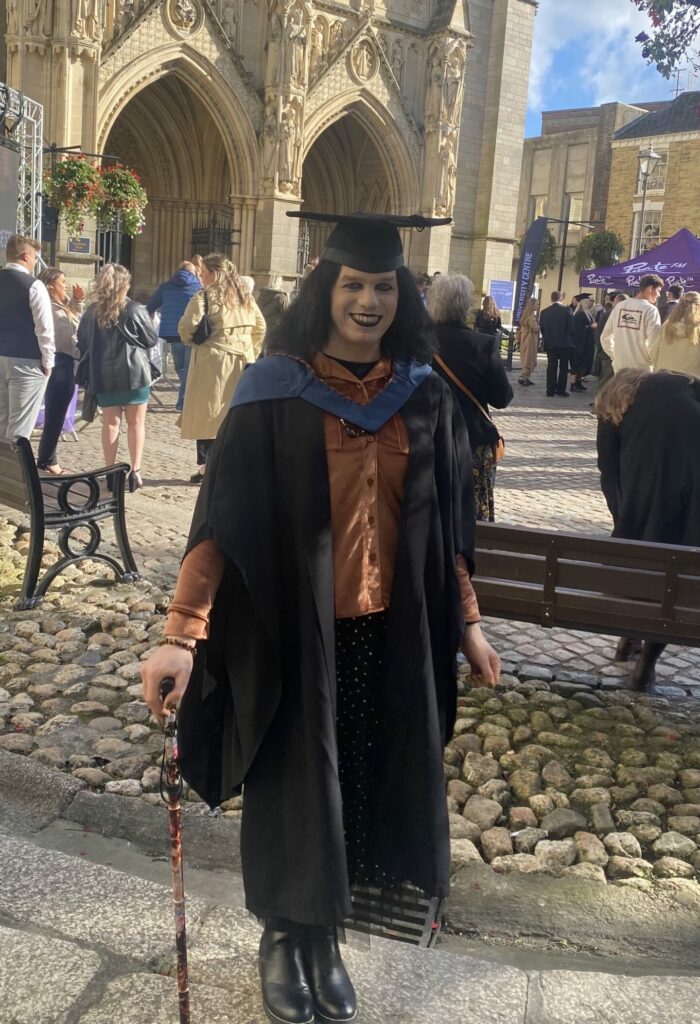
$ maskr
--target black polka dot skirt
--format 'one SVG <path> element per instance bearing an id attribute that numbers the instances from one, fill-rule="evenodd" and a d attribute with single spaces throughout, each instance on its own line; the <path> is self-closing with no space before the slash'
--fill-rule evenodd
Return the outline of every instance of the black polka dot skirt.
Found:
<path id="1" fill-rule="evenodd" d="M 350 884 L 378 883 L 382 880 L 376 877 L 377 867 L 373 862 L 369 833 L 368 802 L 373 781 L 376 746 L 377 719 L 375 697 L 383 674 L 387 613 L 382 612 L 361 617 L 336 620 L 335 629 L 337 693 L 337 732 L 339 777 L 343 806 L 343 817 Z"/>

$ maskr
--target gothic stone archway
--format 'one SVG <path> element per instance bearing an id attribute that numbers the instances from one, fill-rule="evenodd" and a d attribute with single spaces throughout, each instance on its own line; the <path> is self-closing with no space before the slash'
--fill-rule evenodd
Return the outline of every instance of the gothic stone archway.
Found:
<path id="1" fill-rule="evenodd" d="M 226 231 L 233 244 L 228 250 L 233 259 L 238 259 L 239 234 L 231 234 L 234 227 L 234 211 L 230 203 L 232 176 L 220 132 L 205 103 L 176 72 L 160 78 L 137 93 L 127 104 L 117 118 L 107 138 L 105 151 L 118 157 L 141 174 L 149 196 L 145 229 L 134 241 L 132 263 L 135 290 L 148 292 L 174 272 L 180 261 L 193 253 L 193 231 L 213 223 Z M 219 235 L 219 248 L 227 249 Z"/>

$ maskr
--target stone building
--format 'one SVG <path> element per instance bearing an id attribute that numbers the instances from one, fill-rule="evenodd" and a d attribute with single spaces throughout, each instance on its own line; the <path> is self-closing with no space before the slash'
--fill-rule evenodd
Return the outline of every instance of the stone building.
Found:
<path id="1" fill-rule="evenodd" d="M 666 240 L 684 227 L 700 235 L 700 180 L 697 169 L 700 158 L 700 92 L 685 92 L 662 110 L 646 113 L 617 132 L 612 143 L 612 161 L 607 210 L 606 225 L 623 239 L 626 252 L 633 256 Z M 639 166 L 639 153 L 650 145 L 661 158 L 648 181 L 643 223 L 641 223 L 643 182 Z"/>
<path id="2" fill-rule="evenodd" d="M 522 239 L 533 220 L 540 215 L 554 218 L 550 228 L 557 241 L 557 268 L 549 273 L 546 280 L 539 280 L 546 295 L 557 287 L 565 226 L 555 221 L 581 221 L 602 227 L 606 222 L 615 133 L 650 110 L 661 109 L 669 104 L 662 103 L 630 105 L 621 103 L 609 103 L 598 107 L 546 112 L 542 113 L 542 131 L 540 136 L 526 139 L 523 156 L 516 233 L 517 239 Z M 569 297 L 579 292 L 578 275 L 571 262 L 575 248 L 590 229 L 571 223 L 566 234 L 566 251 L 562 286 Z"/>
<path id="3" fill-rule="evenodd" d="M 272 269 L 292 282 L 306 254 L 317 255 L 324 239 L 323 228 L 284 216 L 299 207 L 346 212 L 358 209 L 454 216 L 454 226 L 407 237 L 408 260 L 414 270 L 454 268 L 471 273 L 479 287 L 484 278 L 510 276 L 535 0 L 0 0 L 6 19 L 6 81 L 45 105 L 45 135 L 51 143 L 116 156 L 141 174 L 149 195 L 146 230 L 122 251 L 139 287 L 148 290 L 194 250 L 225 249 L 243 271 L 262 280 Z M 62 265 L 79 271 L 79 257 L 62 252 Z"/>

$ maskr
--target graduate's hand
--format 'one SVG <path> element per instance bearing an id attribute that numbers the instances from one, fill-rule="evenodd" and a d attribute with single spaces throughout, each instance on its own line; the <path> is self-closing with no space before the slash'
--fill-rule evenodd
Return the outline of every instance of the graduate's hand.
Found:
<path id="1" fill-rule="evenodd" d="M 186 690 L 193 667 L 193 655 L 182 648 L 171 645 L 158 647 L 148 659 L 141 665 L 142 690 L 145 701 L 154 716 L 161 721 L 165 719 L 169 708 L 180 701 Z M 167 695 L 163 703 L 160 699 L 160 684 L 164 678 L 172 678 L 175 683 L 173 690 Z"/>
<path id="2" fill-rule="evenodd" d="M 501 666 L 499 656 L 486 639 L 483 634 L 479 623 L 465 625 L 461 648 L 463 653 L 470 664 L 475 687 L 495 688 L 500 676 Z"/>

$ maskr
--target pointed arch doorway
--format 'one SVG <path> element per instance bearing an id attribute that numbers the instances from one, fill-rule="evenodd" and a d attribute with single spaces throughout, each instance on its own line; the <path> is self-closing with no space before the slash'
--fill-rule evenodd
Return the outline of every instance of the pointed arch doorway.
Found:
<path id="1" fill-rule="evenodd" d="M 205 102 L 175 70 L 146 86 L 125 105 L 107 136 L 105 152 L 113 154 L 140 174 L 149 197 L 144 231 L 130 243 L 122 247 L 121 258 L 129 260 L 134 282 L 134 294 L 149 293 L 162 281 L 170 277 L 181 261 L 197 252 L 205 253 L 216 249 L 237 260 L 239 234 L 230 202 L 232 176 L 222 135 Z"/>
<path id="2" fill-rule="evenodd" d="M 410 202 L 407 189 L 396 171 L 386 146 L 382 146 L 378 128 L 358 109 L 347 112 L 323 131 L 312 144 L 304 160 L 302 180 L 302 209 L 320 212 L 351 213 L 359 210 L 372 213 L 402 213 Z M 300 224 L 300 273 L 305 261 L 321 254 L 332 225 L 302 220 Z M 410 245 L 410 238 L 404 238 L 404 246 Z"/>

